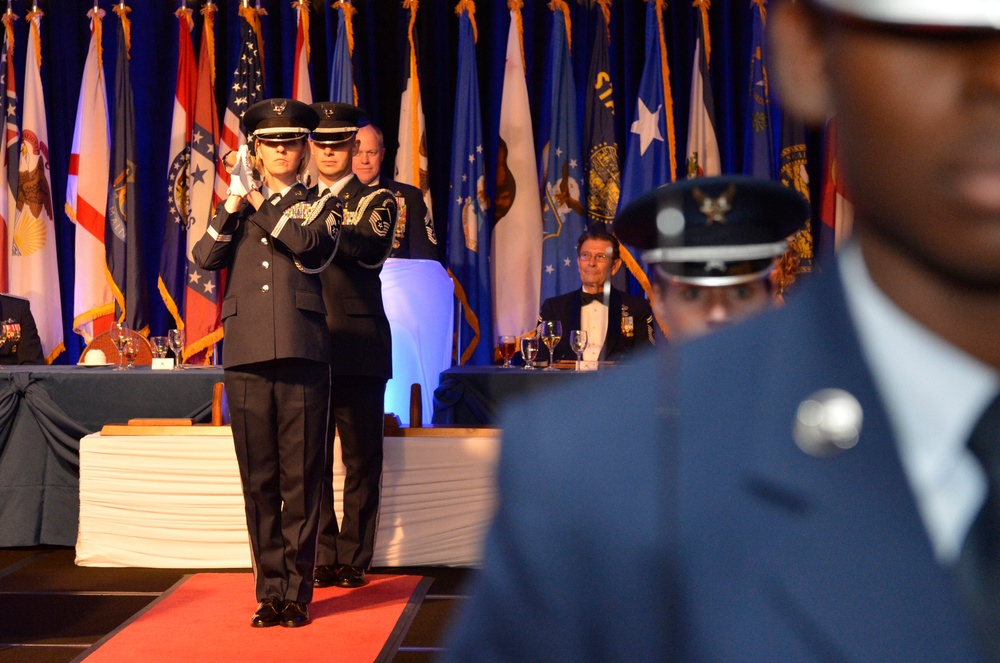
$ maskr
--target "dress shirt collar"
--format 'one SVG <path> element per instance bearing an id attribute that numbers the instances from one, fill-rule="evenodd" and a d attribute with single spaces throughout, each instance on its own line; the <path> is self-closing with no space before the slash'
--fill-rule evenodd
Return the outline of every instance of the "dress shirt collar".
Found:
<path id="1" fill-rule="evenodd" d="M 354 176 L 355 175 L 351 172 L 335 182 L 331 186 L 321 181 L 319 183 L 319 194 L 321 198 L 327 191 L 331 191 L 334 195 L 339 196 L 342 191 Z"/>
<path id="2" fill-rule="evenodd" d="M 997 393 L 1000 380 L 996 371 L 931 332 L 911 318 L 883 293 L 870 278 L 860 247 L 852 242 L 842 250 L 839 259 L 847 302 L 867 360 L 895 433 L 899 455 L 938 561 L 949 564 L 957 560 L 966 533 L 985 499 L 986 479 L 981 466 L 965 445 L 981 413 Z"/>

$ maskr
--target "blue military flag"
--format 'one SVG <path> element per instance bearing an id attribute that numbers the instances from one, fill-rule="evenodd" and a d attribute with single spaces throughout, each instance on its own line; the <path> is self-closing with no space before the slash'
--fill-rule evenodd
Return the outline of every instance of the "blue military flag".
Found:
<path id="1" fill-rule="evenodd" d="M 608 24 L 611 0 L 598 0 L 598 17 L 588 76 L 588 93 L 585 100 L 585 121 L 586 177 L 587 217 L 588 225 L 603 227 L 610 231 L 620 195 L 621 177 L 618 145 L 615 137 L 613 88 L 610 75 Z"/>
<path id="2" fill-rule="evenodd" d="M 338 13 L 336 38 L 331 69 L 330 94 L 331 101 L 358 105 L 358 100 L 357 90 L 354 83 L 352 65 L 353 43 L 353 17 L 357 10 L 349 0 L 338 0 L 332 4 Z"/>
<path id="3" fill-rule="evenodd" d="M 129 73 L 130 21 L 126 15 L 132 10 L 123 4 L 115 5 L 113 10 L 120 18 L 118 34 L 118 55 L 115 82 L 115 107 L 112 136 L 112 151 L 105 236 L 108 271 L 111 277 L 112 292 L 116 301 L 115 320 L 127 322 L 132 329 L 144 335 L 148 333 L 148 307 L 146 285 L 144 274 L 141 223 L 139 217 L 139 201 L 136 144 L 136 124 L 133 96 Z"/>
<path id="4" fill-rule="evenodd" d="M 548 116 L 542 118 L 543 146 L 541 156 L 543 230 L 541 292 L 541 300 L 578 289 L 581 284 L 576 261 L 576 243 L 585 226 L 585 212 L 583 206 L 583 165 L 576 111 L 575 84 L 573 77 L 570 46 L 570 30 L 569 7 L 564 0 L 552 0 L 550 6 L 553 18 L 543 112 Z"/>
<path id="5" fill-rule="evenodd" d="M 766 0 L 753 0 L 756 6 L 752 14 L 752 38 L 750 62 L 750 78 L 747 110 L 746 133 L 748 138 L 745 144 L 744 163 L 744 172 L 755 177 L 774 180 L 776 174 L 774 136 L 774 125 L 770 100 L 768 73 L 765 59 L 764 31 L 766 23 Z"/>
<path id="6" fill-rule="evenodd" d="M 489 200 L 486 193 L 482 127 L 475 46 L 476 28 L 474 17 L 475 6 L 472 0 L 461 0 L 458 5 L 459 23 L 458 68 L 451 167 L 451 193 L 448 211 L 448 266 L 461 307 L 458 325 L 456 356 L 458 364 L 490 365 L 493 361 L 492 324 L 492 306 L 489 263 L 491 230 L 488 214 Z"/>

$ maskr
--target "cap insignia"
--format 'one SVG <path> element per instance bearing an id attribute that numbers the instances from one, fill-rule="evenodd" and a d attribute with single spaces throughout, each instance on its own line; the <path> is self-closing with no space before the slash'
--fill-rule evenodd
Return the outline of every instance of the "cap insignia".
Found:
<path id="1" fill-rule="evenodd" d="M 330 108 L 324 108 L 323 111 L 324 113 L 327 118 L 331 118 L 334 114 L 334 109 Z"/>
<path id="2" fill-rule="evenodd" d="M 286 107 L 287 101 L 285 100 L 278 101 L 276 100 L 272 100 L 271 105 L 274 112 L 278 115 L 282 115 Z"/>
<path id="3" fill-rule="evenodd" d="M 725 193 L 715 198 L 707 196 L 702 192 L 700 188 L 695 188 L 692 193 L 693 198 L 700 204 L 700 211 L 707 217 L 706 225 L 711 225 L 714 223 L 725 224 L 727 220 L 726 216 L 732 209 L 732 201 L 735 196 L 736 190 L 735 185 L 730 185 Z"/>

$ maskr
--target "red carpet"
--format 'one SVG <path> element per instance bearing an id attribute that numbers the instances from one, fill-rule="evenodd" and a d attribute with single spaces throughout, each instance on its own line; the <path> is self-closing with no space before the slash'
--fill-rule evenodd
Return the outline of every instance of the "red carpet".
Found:
<path id="1" fill-rule="evenodd" d="M 368 575 L 370 583 L 359 589 L 317 588 L 310 608 L 311 624 L 296 629 L 279 627 L 259 629 L 250 627 L 249 622 L 255 608 L 252 574 L 232 573 L 212 573 L 187 576 L 153 604 L 78 658 L 88 663 L 180 661 L 235 661 L 243 663 L 269 660 L 343 662 L 353 663 L 391 660 L 429 584 L 418 576 Z"/>

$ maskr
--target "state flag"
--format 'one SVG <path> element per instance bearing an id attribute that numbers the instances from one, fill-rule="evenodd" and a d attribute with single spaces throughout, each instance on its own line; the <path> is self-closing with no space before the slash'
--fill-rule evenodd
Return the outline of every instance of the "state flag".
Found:
<path id="1" fill-rule="evenodd" d="M 688 178 L 703 176 L 716 176 L 721 174 L 721 162 L 715 127 L 715 114 L 711 75 L 711 45 L 708 18 L 711 0 L 694 0 L 693 5 L 696 9 L 696 43 L 694 51 L 689 116 L 686 170 Z"/>
<path id="2" fill-rule="evenodd" d="M 17 178 L 19 157 L 18 150 L 19 135 L 17 116 L 17 102 L 14 66 L 14 39 L 13 24 L 17 17 L 14 13 L 9 11 L 3 14 L 4 36 L 3 50 L 0 54 L 0 136 L 5 141 L 0 151 L 0 293 L 9 291 L 10 230 L 16 215 Z"/>
<path id="3" fill-rule="evenodd" d="M 419 5 L 418 0 L 404 0 L 403 7 L 409 10 L 407 70 L 405 89 L 402 94 L 399 121 L 398 144 L 394 168 L 394 180 L 420 188 L 429 215 L 424 222 L 433 226 L 433 209 L 429 184 L 426 127 L 421 96 L 416 46 L 415 24 L 416 16 Z"/>

